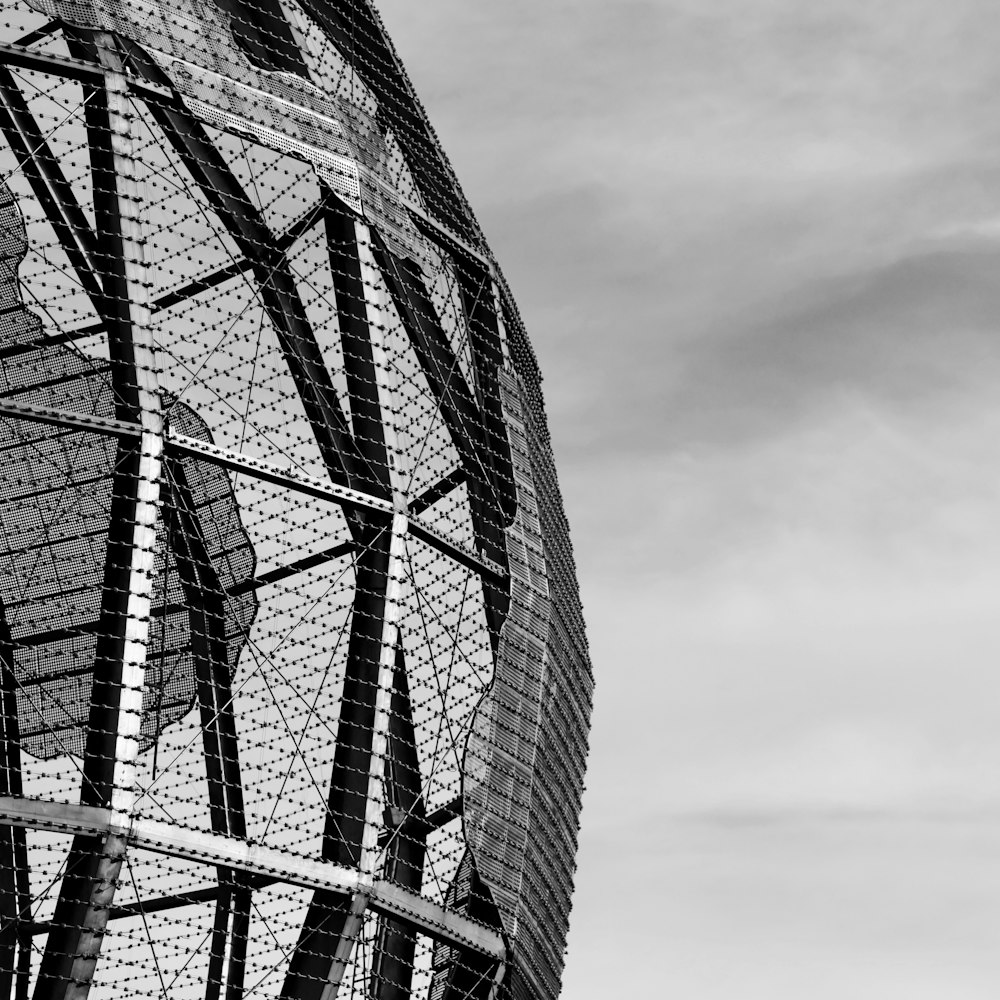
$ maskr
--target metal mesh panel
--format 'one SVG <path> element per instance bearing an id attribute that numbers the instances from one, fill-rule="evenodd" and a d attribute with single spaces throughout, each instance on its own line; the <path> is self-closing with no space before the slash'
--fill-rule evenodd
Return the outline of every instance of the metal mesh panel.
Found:
<path id="1" fill-rule="evenodd" d="M 556 997 L 567 925 L 592 680 L 534 360 L 508 291 L 372 7 L 365 2 L 34 0 L 7 4 L 0 82 L 0 693 L 0 997 L 429 998 Z"/>

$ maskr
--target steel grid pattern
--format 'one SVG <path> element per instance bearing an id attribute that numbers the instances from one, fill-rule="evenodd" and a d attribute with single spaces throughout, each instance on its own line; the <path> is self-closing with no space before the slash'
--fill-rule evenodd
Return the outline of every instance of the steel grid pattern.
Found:
<path id="1" fill-rule="evenodd" d="M 94 997 L 551 1000 L 559 995 L 593 685 L 568 535 L 545 424 L 540 375 L 511 295 L 373 7 L 365 0 L 19 0 L 8 2 L 0 54 L 0 948 L 0 1000 Z"/>

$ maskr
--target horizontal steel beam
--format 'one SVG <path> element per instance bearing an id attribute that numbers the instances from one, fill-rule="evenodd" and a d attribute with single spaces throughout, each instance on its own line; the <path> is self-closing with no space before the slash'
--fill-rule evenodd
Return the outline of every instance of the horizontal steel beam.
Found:
<path id="1" fill-rule="evenodd" d="M 86 431 L 112 437 L 137 438 L 141 432 L 141 426 L 135 423 L 59 409 L 19 403 L 9 400 L 0 400 L 0 415 L 73 430 Z"/>
<path id="2" fill-rule="evenodd" d="M 215 901 L 222 892 L 232 892 L 232 885 L 217 885 L 183 891 L 167 896 L 153 897 L 122 905 L 114 905 L 109 909 L 108 920 L 127 919 L 203 903 Z M 52 927 L 51 921 L 34 921 L 29 924 L 28 931 L 32 937 L 49 933 Z M 249 889 L 257 889 L 272 885 L 279 881 L 272 877 L 247 879 Z"/>
<path id="3" fill-rule="evenodd" d="M 0 64 L 12 67 L 37 71 L 72 79 L 83 82 L 100 83 L 104 81 L 104 70 L 99 64 L 50 52 L 32 49 L 16 44 L 0 43 Z"/>
<path id="4" fill-rule="evenodd" d="M 373 510 L 390 516 L 394 510 L 392 502 L 338 484 L 329 479 L 320 479 L 290 468 L 283 467 L 198 439 L 171 431 L 167 434 L 167 443 L 172 452 L 218 465 L 230 471 L 246 474 L 254 478 L 323 500 L 328 500 L 349 508 Z"/>
<path id="5" fill-rule="evenodd" d="M 430 525 L 412 516 L 409 519 L 408 529 L 410 534 L 418 538 L 465 567 L 479 574 L 500 582 L 506 580 L 507 574 L 504 568 L 498 563 L 476 552 L 466 545 L 453 541 Z"/>
<path id="6" fill-rule="evenodd" d="M 401 835 L 419 837 L 444 826 L 463 815 L 463 797 L 459 796 L 446 805 L 439 808 L 425 818 L 414 815 L 399 815 L 397 809 L 387 814 L 387 822 L 391 819 L 393 825 L 380 834 L 378 843 L 380 848 L 384 848 L 395 838 Z"/>
<path id="7" fill-rule="evenodd" d="M 312 497 L 333 502 L 349 509 L 371 510 L 391 515 L 394 509 L 392 502 L 316 477 L 169 430 L 165 434 L 165 446 L 170 453 L 200 460 Z M 138 424 L 79 413 L 0 400 L 0 416 L 7 416 L 34 422 L 117 437 L 138 437 Z M 408 532 L 465 567 L 496 581 L 505 581 L 507 573 L 500 564 L 449 538 L 432 526 L 414 516 L 412 512 L 408 515 Z"/>
<path id="8" fill-rule="evenodd" d="M 196 889 L 191 889 L 166 896 L 140 899 L 136 902 L 113 907 L 109 915 L 109 920 L 129 918 L 151 913 L 174 909 L 186 906 L 215 901 L 221 892 L 231 891 L 231 885 L 215 885 Z M 273 885 L 280 881 L 273 877 L 249 877 L 246 881 L 247 887 L 255 890 Z"/>
<path id="9" fill-rule="evenodd" d="M 77 834 L 94 835 L 108 832 L 110 824 L 110 812 L 107 808 L 55 802 L 28 798 L 6 796 L 0 798 L 0 821 L 7 824 L 73 835 Z"/>
<path id="10" fill-rule="evenodd" d="M 254 264 L 246 258 L 240 258 L 158 296 L 150 301 L 150 311 L 155 314 L 187 301 L 203 292 L 216 287 L 251 270 Z M 60 333 L 46 335 L 31 343 L 16 343 L 0 349 L 0 360 L 53 346 L 103 334 L 105 330 L 104 321 L 99 321 Z M 277 238 L 274 244 L 279 252 L 285 253 L 321 218 L 325 203 L 321 198 L 317 203 L 310 207 Z"/>
<path id="11" fill-rule="evenodd" d="M 55 53 L 26 47 L 18 44 L 0 43 L 0 64 L 7 67 L 45 73 L 84 83 L 104 83 L 104 70 L 98 63 Z M 128 83 L 130 94 L 143 100 L 162 98 L 170 92 L 150 82 L 130 77 Z"/>
<path id="12" fill-rule="evenodd" d="M 230 587 L 226 593 L 230 596 L 237 595 L 269 586 L 348 554 L 352 554 L 358 549 L 354 541 L 345 541 L 323 550 L 303 557 L 290 563 L 262 573 L 255 578 Z"/>
<path id="13" fill-rule="evenodd" d="M 62 29 L 62 22 L 58 20 L 52 20 L 22 36 L 14 41 L 14 45 L 22 47 L 27 47 Z"/>
<path id="14" fill-rule="evenodd" d="M 418 229 L 441 249 L 453 257 L 457 251 L 477 261 L 487 268 L 491 275 L 495 275 L 496 267 L 492 260 L 485 256 L 470 244 L 424 211 L 420 206 L 406 198 L 400 198 L 401 203 L 410 213 Z"/>
<path id="15" fill-rule="evenodd" d="M 410 515 L 418 515 L 445 497 L 454 490 L 467 481 L 467 472 L 464 467 L 460 466 L 436 483 L 428 487 L 416 496 L 410 498 L 408 508 Z"/>
<path id="16" fill-rule="evenodd" d="M 360 893 L 368 897 L 371 910 L 393 917 L 432 939 L 461 946 L 497 959 L 505 958 L 506 947 L 501 934 L 414 892 L 379 879 L 368 884 L 358 870 L 298 856 L 260 844 L 136 816 L 127 830 L 112 830 L 110 809 L 14 797 L 0 797 L 0 823 L 65 834 L 101 836 L 111 833 L 125 834 L 132 846 L 214 867 L 222 866 L 244 874 L 311 889 L 324 889 L 345 894 Z"/>
<path id="17" fill-rule="evenodd" d="M 394 510 L 392 502 L 385 500 L 285 467 L 173 431 L 169 429 L 166 433 L 166 444 L 174 454 L 200 460 L 317 498 L 360 509 L 368 509 L 391 515 Z M 76 412 L 19 403 L 0 399 L 0 415 L 44 424 L 116 437 L 138 437 L 140 430 L 139 424 Z"/>
<path id="18" fill-rule="evenodd" d="M 418 894 L 379 879 L 367 885 L 360 871 L 347 867 L 300 857 L 262 845 L 177 826 L 161 821 L 137 818 L 132 823 L 130 840 L 137 846 L 159 853 L 216 866 L 221 865 L 248 875 L 271 877 L 283 883 L 313 889 L 325 889 L 346 894 L 361 893 L 368 896 L 371 909 L 400 919 L 431 938 L 463 946 L 492 957 L 504 958 L 506 951 L 502 936 L 497 932 Z M 4 806 L 0 799 L 0 815 Z"/>
<path id="19" fill-rule="evenodd" d="M 103 70 L 98 64 L 54 53 L 28 48 L 28 44 L 43 36 L 40 30 L 27 36 L 18 44 L 0 43 L 0 65 L 45 73 L 82 82 L 100 83 L 103 79 Z M 442 249 L 453 255 L 456 251 L 479 262 L 495 275 L 495 263 L 467 241 L 427 213 L 420 205 L 408 199 L 400 198 L 401 203 L 409 212 L 419 229 Z M 149 81 L 130 77 L 129 91 L 142 100 L 161 99 L 169 94 L 168 90 Z M 53 28 L 60 25 L 50 25 L 45 28 Z"/>
<path id="20" fill-rule="evenodd" d="M 267 572 L 228 588 L 224 595 L 228 597 L 237 596 L 269 586 L 326 563 L 355 552 L 358 547 L 351 541 L 346 541 Z M 99 632 L 101 622 L 97 619 L 68 626 L 19 635 L 13 645 L 18 649 L 64 641 L 85 634 L 93 634 Z M 180 602 L 173 602 L 168 604 L 153 606 L 150 611 L 150 617 L 154 620 L 188 610 L 188 604 Z M 19 681 L 20 686 L 25 688 L 45 684 L 51 679 L 43 675 L 36 677 L 28 677 Z M 85 664 L 75 672 L 63 671 L 60 677 L 89 674 L 93 668 Z"/>

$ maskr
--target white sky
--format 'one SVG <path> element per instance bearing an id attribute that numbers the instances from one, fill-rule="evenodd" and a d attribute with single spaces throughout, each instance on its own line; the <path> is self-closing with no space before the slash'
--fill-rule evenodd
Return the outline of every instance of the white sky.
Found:
<path id="1" fill-rule="evenodd" d="M 384 19 L 510 281 L 541 362 L 557 458 L 574 539 L 599 689 L 565 995 L 570 1000 L 636 995 L 704 1000 L 993 1000 L 1000 980 L 1000 340 L 1000 7 L 985 0 L 830 0 L 822 5 L 793 0 L 504 0 L 379 0 Z"/>

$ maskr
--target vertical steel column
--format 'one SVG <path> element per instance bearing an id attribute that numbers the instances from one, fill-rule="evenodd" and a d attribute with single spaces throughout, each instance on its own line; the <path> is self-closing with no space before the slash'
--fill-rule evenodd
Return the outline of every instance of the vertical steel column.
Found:
<path id="1" fill-rule="evenodd" d="M 81 285 L 89 296 L 97 313 L 102 316 L 105 311 L 104 290 L 97 268 L 98 242 L 68 180 L 63 173 L 58 160 L 46 139 L 46 134 L 36 121 L 21 90 L 7 67 L 0 65 L 0 128 L 53 229 Z"/>
<path id="2" fill-rule="evenodd" d="M 516 516 L 517 501 L 511 457 L 499 386 L 499 372 L 504 363 L 497 308 L 497 289 L 491 273 L 483 264 L 468 256 L 456 253 L 454 258 L 461 299 L 467 321 L 475 382 L 473 389 L 477 396 L 483 420 L 485 458 L 491 465 L 499 503 L 506 519 L 510 520 Z"/>
<path id="3" fill-rule="evenodd" d="M 165 514 L 170 539 L 189 612 L 189 630 L 196 680 L 213 832 L 244 840 L 247 834 L 226 632 L 224 593 L 208 551 L 182 461 L 169 455 L 164 458 Z M 218 869 L 219 888 L 205 995 L 206 1000 L 217 1000 L 220 994 L 227 942 L 230 960 L 225 975 L 227 1000 L 240 1000 L 242 995 L 252 893 L 248 883 L 223 866 Z"/>
<path id="4" fill-rule="evenodd" d="M 387 813 L 391 818 L 389 839 L 386 846 L 382 878 L 419 893 L 422 888 L 427 835 L 429 831 L 422 791 L 422 783 L 403 648 L 400 640 L 397 650 L 389 725 L 389 750 L 385 763 Z M 410 997 L 416 944 L 416 933 L 399 921 L 380 914 L 376 934 L 369 990 L 374 1000 L 406 1000 Z"/>
<path id="5" fill-rule="evenodd" d="M 483 415 L 463 375 L 449 343 L 437 320 L 436 314 L 419 272 L 413 262 L 395 259 L 380 239 L 376 238 L 374 246 L 377 261 L 412 347 L 418 359 L 467 474 L 466 482 L 476 544 L 480 554 L 507 569 L 506 527 L 513 515 L 505 513 L 503 497 L 511 490 L 499 484 L 497 472 L 487 451 Z M 509 590 L 484 577 L 482 583 L 486 617 L 495 662 L 499 644 L 499 636 L 509 608 Z"/>
<path id="6" fill-rule="evenodd" d="M 331 266 L 334 276 L 352 408 L 353 429 L 358 450 L 391 491 L 395 512 L 391 519 L 368 513 L 356 563 L 355 597 L 340 720 L 331 779 L 324 857 L 360 869 L 362 887 L 348 903 L 329 892 L 314 893 L 283 989 L 283 997 L 304 1000 L 335 1000 L 363 924 L 367 889 L 374 882 L 383 800 L 382 788 L 405 563 L 407 506 L 394 413 L 395 390 L 385 354 L 382 292 L 367 226 L 334 209 L 327 218 Z"/>
<path id="7" fill-rule="evenodd" d="M 385 458 L 395 513 L 392 520 L 385 612 L 382 627 L 375 717 L 368 771 L 368 789 L 361 862 L 362 877 L 373 880 L 378 859 L 378 838 L 384 806 L 383 777 L 388 746 L 389 716 L 394 684 L 397 650 L 400 643 L 399 625 L 405 573 L 407 522 L 407 479 L 402 464 L 402 451 L 399 446 L 396 413 L 398 394 L 395 372 L 386 355 L 385 344 L 386 325 L 384 293 L 373 254 L 371 233 L 367 225 L 355 223 L 358 250 L 371 346 L 372 361 L 385 445 Z"/>
<path id="8" fill-rule="evenodd" d="M 447 960 L 439 965 L 435 955 L 436 974 L 430 993 L 446 1000 L 494 1000 L 498 985 L 502 981 L 509 963 L 477 952 L 466 946 L 438 946 Z M 499 914 L 488 888 L 479 876 L 472 852 L 467 847 L 448 891 L 447 900 L 449 908 L 457 909 L 478 922 L 496 927 L 502 926 Z"/>
<path id="9" fill-rule="evenodd" d="M 209 139 L 202 125 L 192 117 L 178 97 L 147 101 L 151 114 L 244 256 L 251 262 L 262 305 L 272 326 L 331 480 L 369 492 L 373 488 L 339 405 L 338 397 L 278 239 L 274 236 L 241 187 L 220 152 Z M 130 50 L 130 61 L 148 78 L 164 86 L 170 85 L 158 68 L 135 47 Z M 348 515 L 348 523 L 353 533 L 360 528 L 356 517 Z"/>
<path id="10" fill-rule="evenodd" d="M 436 323 L 435 310 L 411 261 L 397 261 L 381 242 L 377 246 L 378 259 L 404 327 L 464 465 L 476 547 L 489 558 L 506 568 L 508 563 L 506 526 L 516 514 L 516 497 L 510 451 L 499 391 L 498 372 L 503 360 L 493 281 L 487 267 L 465 258 L 457 261 L 460 292 L 467 321 L 476 382 L 472 387 L 466 383 L 449 344 Z M 453 963 L 445 978 L 445 1000 L 485 1000 L 494 989 L 497 977 L 504 975 L 493 960 L 464 948 L 453 950 Z M 479 921 L 500 928 L 502 923 L 488 887 L 480 877 L 471 849 L 467 849 L 453 887 L 453 905 Z M 485 609 L 495 667 L 497 661 L 501 632 L 509 610 L 510 592 L 493 580 L 482 579 Z"/>
<path id="11" fill-rule="evenodd" d="M 31 902 L 26 833 L 23 827 L 0 825 L 0 998 L 27 997 L 31 953 L 30 910 Z M 4 609 L 0 604 L 0 750 L 0 795 L 18 797 L 22 795 L 19 723 L 18 719 L 12 643 Z"/>
<path id="12" fill-rule="evenodd" d="M 39 1000 L 81 1000 L 88 995 L 127 843 L 136 794 L 135 760 L 138 748 L 152 584 L 163 433 L 147 300 L 148 284 L 140 223 L 140 200 L 134 169 L 127 82 L 111 35 L 80 36 L 77 43 L 93 48 L 104 70 L 104 86 L 88 95 L 86 117 L 91 146 L 95 217 L 98 242 L 96 264 L 103 286 L 116 417 L 136 424 L 136 439 L 120 441 L 114 474 L 100 623 L 95 659 L 81 803 L 111 809 L 111 832 L 106 836 L 74 837 L 34 993 Z"/>

